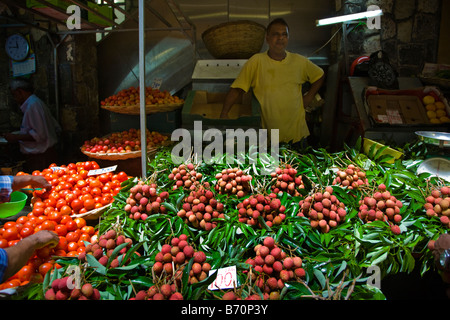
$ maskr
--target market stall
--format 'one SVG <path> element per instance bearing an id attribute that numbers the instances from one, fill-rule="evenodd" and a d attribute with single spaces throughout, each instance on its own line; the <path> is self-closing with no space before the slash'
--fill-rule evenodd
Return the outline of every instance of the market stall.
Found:
<path id="1" fill-rule="evenodd" d="M 383 284 L 391 278 L 406 274 L 409 284 L 418 284 L 429 275 L 437 285 L 421 292 L 421 298 L 448 299 L 448 230 L 450 226 L 450 183 L 447 169 L 432 164 L 429 160 L 446 154 L 449 135 L 435 132 L 449 130 L 446 125 L 415 122 L 417 113 L 398 112 L 394 114 L 374 113 L 369 104 L 369 96 L 380 97 L 387 92 L 369 87 L 363 78 L 349 78 L 364 133 L 351 145 L 346 144 L 337 152 L 314 146 L 303 148 L 281 143 L 277 154 L 258 149 L 258 145 L 246 144 L 244 154 L 236 155 L 222 152 L 211 161 L 202 161 L 198 154 L 213 146 L 206 142 L 182 160 L 173 156 L 177 144 L 171 143 L 169 134 L 148 130 L 147 120 L 156 114 L 178 110 L 182 112 L 183 128 L 192 129 L 193 122 L 198 120 L 211 127 L 259 128 L 259 105 L 253 96 L 244 97 L 230 120 L 217 120 L 217 111 L 223 103 L 223 92 L 239 70 L 241 60 L 199 60 L 192 76 L 193 86 L 185 99 L 146 84 L 144 37 L 144 0 L 139 0 L 139 85 L 120 90 L 102 100 L 99 108 L 113 115 L 133 115 L 139 122 L 139 129 L 115 130 L 104 135 L 91 138 L 78 147 L 87 160 L 52 165 L 33 172 L 18 172 L 13 175 L 42 175 L 51 185 L 50 189 L 21 188 L 8 203 L 1 204 L 0 249 L 12 248 L 19 242 L 41 231 L 52 231 L 58 235 L 58 245 L 39 248 L 17 272 L 0 284 L 0 296 L 10 300 L 179 300 L 200 301 L 205 305 L 221 300 L 273 300 L 296 301 L 349 300 L 387 300 L 392 294 L 392 288 Z M 390 132 L 396 137 L 403 129 L 422 139 L 404 140 L 401 150 L 381 141 L 370 132 Z M 420 101 L 422 121 L 429 120 L 426 107 L 442 98 L 421 88 Z M 166 311 L 178 315 L 196 312 L 184 310 L 184 306 Z M 400 89 L 417 89 L 415 80 L 407 79 L 407 88 Z M 268 314 L 279 314 L 278 306 L 271 305 Z M 435 101 L 423 104 L 424 98 L 432 96 Z M 405 292 L 402 298 L 409 299 L 412 292 Z M 448 114 L 448 104 L 442 109 Z"/>

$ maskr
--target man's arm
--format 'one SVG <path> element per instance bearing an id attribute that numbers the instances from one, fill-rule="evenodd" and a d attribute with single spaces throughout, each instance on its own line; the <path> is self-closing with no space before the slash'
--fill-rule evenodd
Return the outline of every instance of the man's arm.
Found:
<path id="1" fill-rule="evenodd" d="M 221 119 L 228 119 L 228 114 L 230 110 L 239 97 L 243 94 L 243 90 L 239 88 L 230 88 L 230 89 L 225 98 L 224 102 L 220 116 Z"/>
<path id="2" fill-rule="evenodd" d="M 56 246 L 59 242 L 59 238 L 57 234 L 53 232 L 46 230 L 42 230 L 25 238 L 18 242 L 13 246 L 3 249 L 6 251 L 8 258 L 8 263 L 3 277 L 0 281 L 3 281 L 9 278 L 19 271 L 27 262 L 32 255 L 34 254 L 35 250 L 42 248 L 48 245 L 52 247 Z"/>
<path id="3" fill-rule="evenodd" d="M 303 96 L 303 100 L 304 108 L 307 108 L 310 104 L 319 90 L 322 86 L 324 82 L 325 78 L 325 75 L 322 75 L 322 77 L 318 79 L 318 80 L 311 84 L 310 90 Z"/>
<path id="4" fill-rule="evenodd" d="M 4 137 L 8 142 L 12 142 L 25 141 L 35 141 L 35 140 L 30 134 L 26 134 L 16 133 L 18 134 L 12 133 L 6 133 L 5 135 L 4 133 Z"/>

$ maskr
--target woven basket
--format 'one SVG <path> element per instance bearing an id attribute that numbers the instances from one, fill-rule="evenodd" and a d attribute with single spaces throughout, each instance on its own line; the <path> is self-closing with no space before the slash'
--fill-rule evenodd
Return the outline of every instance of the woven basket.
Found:
<path id="1" fill-rule="evenodd" d="M 146 114 L 175 111 L 176 110 L 183 106 L 183 102 L 178 104 L 164 104 L 146 105 Z M 113 112 L 123 114 L 136 115 L 140 115 L 140 105 L 133 105 L 129 106 L 101 106 L 101 108 Z"/>
<path id="2" fill-rule="evenodd" d="M 205 45 L 210 54 L 217 59 L 247 59 L 260 51 L 264 43 L 265 35 L 265 27 L 255 22 L 246 20 L 242 20 L 219 24 L 208 29 L 202 33 L 202 38 Z"/>

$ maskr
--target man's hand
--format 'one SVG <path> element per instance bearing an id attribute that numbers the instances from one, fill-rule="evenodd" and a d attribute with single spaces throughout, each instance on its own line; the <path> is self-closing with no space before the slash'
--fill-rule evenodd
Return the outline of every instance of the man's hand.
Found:
<path id="1" fill-rule="evenodd" d="M 314 97 L 315 96 L 313 96 L 309 94 L 305 94 L 303 97 L 303 105 L 306 110 L 312 102 Z"/>
<path id="2" fill-rule="evenodd" d="M 45 247 L 45 246 L 54 247 L 59 244 L 59 238 L 57 234 L 51 231 L 47 230 L 41 230 L 27 237 L 32 243 L 35 249 L 39 249 Z"/>

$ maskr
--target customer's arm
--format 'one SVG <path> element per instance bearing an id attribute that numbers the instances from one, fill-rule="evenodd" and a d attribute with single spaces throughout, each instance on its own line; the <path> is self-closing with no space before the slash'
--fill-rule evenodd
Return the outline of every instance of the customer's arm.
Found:
<path id="1" fill-rule="evenodd" d="M 8 264 L 5 271 L 2 281 L 6 280 L 16 273 L 26 264 L 30 257 L 34 254 L 35 250 L 42 248 L 48 245 L 52 247 L 56 246 L 59 242 L 59 238 L 57 234 L 53 232 L 46 230 L 42 230 L 23 239 L 12 246 L 4 249 L 6 251 L 8 259 Z"/>
<path id="2" fill-rule="evenodd" d="M 25 187 L 29 186 L 32 188 L 42 188 L 49 189 L 51 188 L 51 184 L 42 176 L 38 175 L 17 175 L 19 176 L 14 176 L 12 186 L 12 190 L 14 191 L 19 190 Z"/>

